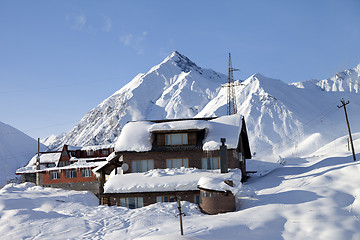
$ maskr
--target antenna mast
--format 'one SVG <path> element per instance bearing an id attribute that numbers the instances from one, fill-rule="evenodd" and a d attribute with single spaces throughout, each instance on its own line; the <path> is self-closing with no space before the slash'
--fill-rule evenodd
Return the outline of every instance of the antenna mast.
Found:
<path id="1" fill-rule="evenodd" d="M 237 112 L 236 98 L 235 89 L 235 85 L 233 76 L 233 72 L 235 71 L 239 71 L 239 69 L 232 68 L 231 55 L 229 51 L 229 58 L 228 77 L 228 83 L 223 87 L 227 87 L 227 114 L 229 115 L 236 114 Z"/>

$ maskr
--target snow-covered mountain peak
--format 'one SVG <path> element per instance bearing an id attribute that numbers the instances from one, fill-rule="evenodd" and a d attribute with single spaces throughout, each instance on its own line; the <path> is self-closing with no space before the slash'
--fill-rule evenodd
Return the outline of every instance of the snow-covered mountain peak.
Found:
<path id="1" fill-rule="evenodd" d="M 176 51 L 175 51 L 159 64 L 150 69 L 146 74 L 139 74 L 127 84 L 85 115 L 77 125 L 68 133 L 53 140 L 54 144 L 50 144 L 51 149 L 61 147 L 62 144 L 86 146 L 86 145 L 107 144 L 113 143 L 119 135 L 123 126 L 127 121 L 131 121 L 149 119 L 158 119 L 189 118 L 195 116 L 210 100 L 216 96 L 220 88 L 221 84 L 225 83 L 227 78 L 225 74 L 217 73 L 209 69 L 203 69 L 197 65 L 188 58 Z"/>
<path id="2" fill-rule="evenodd" d="M 320 80 L 312 80 L 301 82 L 293 83 L 294 86 L 301 88 L 313 88 L 312 84 L 313 85 L 319 86 L 322 90 L 326 91 L 339 92 L 356 93 L 360 93 L 359 83 L 360 81 L 360 63 L 355 68 L 342 71 L 335 74 L 331 77 L 326 79 Z"/>
<path id="3" fill-rule="evenodd" d="M 201 74 L 203 73 L 203 69 L 195 64 L 195 63 L 185 56 L 181 54 L 177 51 L 175 51 L 167 57 L 160 65 L 164 64 L 165 63 L 169 63 L 177 65 L 179 68 L 180 66 L 181 71 L 187 73 L 193 70 L 196 71 Z"/>

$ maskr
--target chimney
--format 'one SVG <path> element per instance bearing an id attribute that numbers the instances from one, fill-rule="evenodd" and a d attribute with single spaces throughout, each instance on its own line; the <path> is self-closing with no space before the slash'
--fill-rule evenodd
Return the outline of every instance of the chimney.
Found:
<path id="1" fill-rule="evenodd" d="M 227 146 L 225 144 L 226 140 L 225 138 L 221 138 L 220 140 L 222 144 L 220 147 L 220 161 L 221 169 L 221 173 L 228 173 L 228 169 L 227 156 Z"/>

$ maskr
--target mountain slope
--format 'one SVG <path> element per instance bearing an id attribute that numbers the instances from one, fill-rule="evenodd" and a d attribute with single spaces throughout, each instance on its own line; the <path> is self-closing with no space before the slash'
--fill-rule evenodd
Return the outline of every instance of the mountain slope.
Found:
<path id="1" fill-rule="evenodd" d="M 18 168 L 23 166 L 27 164 L 37 151 L 37 141 L 28 136 L 22 132 L 0 121 L 0 178 L 0 187 L 5 185 L 6 181 L 10 179 L 15 177 L 15 172 Z M 41 150 L 46 150 L 45 146 L 41 144 Z"/>
<path id="2" fill-rule="evenodd" d="M 349 91 L 345 92 L 327 92 L 318 87 L 298 88 L 292 85 L 287 84 L 279 80 L 272 79 L 265 77 L 260 74 L 255 74 L 244 81 L 241 86 L 236 86 L 237 104 L 238 112 L 245 116 L 251 148 L 252 151 L 261 156 L 267 156 L 271 155 L 277 157 L 310 153 L 335 138 L 346 134 L 347 132 L 343 110 L 336 107 L 340 104 L 340 100 L 343 96 L 352 103 L 347 106 L 351 123 L 354 130 L 360 131 L 360 124 L 357 120 L 360 116 L 360 95 Z M 196 117 L 201 117 L 220 116 L 226 114 L 226 89 L 222 89 L 219 93 Z"/>
<path id="3" fill-rule="evenodd" d="M 336 74 L 332 77 L 327 79 L 321 80 L 312 80 L 301 82 L 294 83 L 292 84 L 300 88 L 313 88 L 315 87 L 311 85 L 319 86 L 322 90 L 330 92 L 330 91 L 335 92 L 339 91 L 340 92 L 349 92 L 360 93 L 359 83 L 360 81 L 360 64 L 358 64 L 355 68 L 346 70 L 338 73 Z"/>
<path id="4" fill-rule="evenodd" d="M 226 76 L 207 69 L 202 69 L 186 57 L 175 51 L 161 63 L 154 67 L 144 74 L 139 74 L 127 84 L 84 116 L 78 124 L 69 132 L 52 139 L 49 149 L 59 148 L 62 144 L 77 145 L 111 144 L 116 140 L 122 128 L 126 122 L 134 120 L 153 119 L 158 119 L 187 118 L 195 116 L 212 98 L 216 96 L 222 83 L 226 82 Z"/>

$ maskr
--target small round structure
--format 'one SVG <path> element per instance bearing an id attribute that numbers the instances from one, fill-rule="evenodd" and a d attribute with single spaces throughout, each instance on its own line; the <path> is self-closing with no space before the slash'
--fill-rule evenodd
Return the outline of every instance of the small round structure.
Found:
<path id="1" fill-rule="evenodd" d="M 231 212 L 236 210 L 235 200 L 235 196 L 229 191 L 222 191 L 210 190 L 198 187 L 200 188 L 200 202 L 199 206 L 202 212 L 206 213 L 207 214 L 215 214 L 222 213 Z"/>

